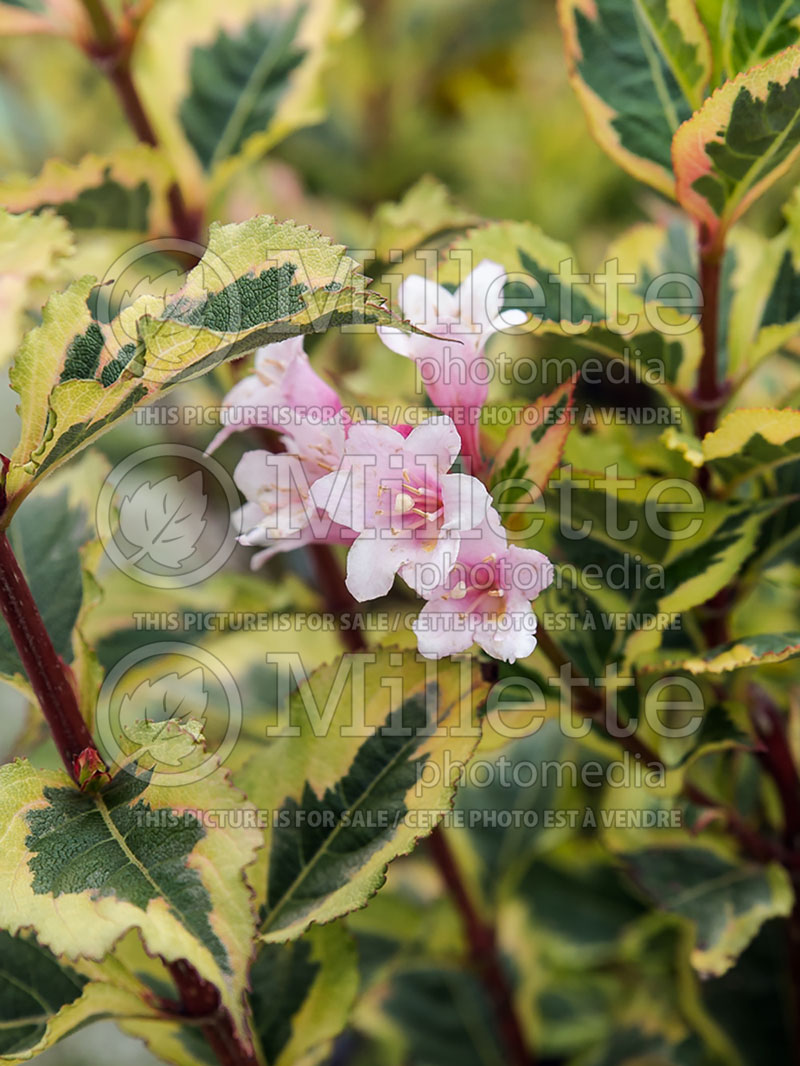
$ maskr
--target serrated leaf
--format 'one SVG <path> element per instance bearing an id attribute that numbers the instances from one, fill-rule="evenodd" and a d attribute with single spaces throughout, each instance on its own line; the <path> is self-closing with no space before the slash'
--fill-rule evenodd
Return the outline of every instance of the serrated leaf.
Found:
<path id="1" fill-rule="evenodd" d="M 670 153 L 672 137 L 682 122 L 699 106 L 710 74 L 711 56 L 705 31 L 691 0 L 560 0 L 559 8 L 572 82 L 584 109 L 592 133 L 609 155 L 633 176 L 648 183 L 666 195 L 675 196 Z"/>
<path id="2" fill-rule="evenodd" d="M 673 140 L 673 160 L 678 201 L 705 227 L 705 241 L 709 246 L 719 248 L 727 229 L 761 193 L 790 167 L 800 149 L 800 48 L 793 46 L 759 66 L 738 75 L 715 91 L 699 110 L 680 127 Z"/>
<path id="3" fill-rule="evenodd" d="M 108 156 L 86 155 L 75 165 L 55 159 L 48 160 L 38 177 L 23 176 L 7 178 L 0 183 L 0 201 L 13 213 L 51 209 L 63 218 L 73 230 L 101 229 L 131 231 L 143 234 L 162 235 L 170 229 L 167 192 L 171 178 L 168 166 L 159 151 L 141 143 Z"/>
<path id="4" fill-rule="evenodd" d="M 197 471 L 180 479 L 176 476 L 169 476 L 156 483 L 143 482 L 131 496 L 126 496 L 120 504 L 119 519 L 119 531 L 137 550 L 130 559 L 131 565 L 147 558 L 163 567 L 179 568 L 182 562 L 192 555 L 207 523 L 204 517 L 207 506 L 207 497 L 203 491 L 202 473 Z"/>
<path id="5" fill-rule="evenodd" d="M 695 944 L 691 956 L 693 965 L 703 974 L 719 975 L 728 971 L 767 919 L 788 916 L 793 902 L 793 893 L 787 873 L 776 864 L 760 866 L 744 862 L 733 862 L 701 847 L 675 846 L 634 852 L 622 856 L 633 878 L 643 891 L 661 907 L 691 922 L 695 931 Z"/>
<path id="6" fill-rule="evenodd" d="M 455 782 L 445 778 L 444 765 L 461 765 L 469 759 L 478 739 L 477 717 L 488 690 L 476 664 L 444 660 L 433 669 L 414 653 L 393 650 L 347 658 L 314 672 L 290 703 L 290 721 L 300 735 L 280 737 L 247 765 L 238 780 L 259 808 L 275 812 L 267 832 L 267 849 L 250 876 L 261 905 L 261 935 L 270 942 L 295 938 L 313 922 L 324 923 L 363 905 L 383 884 L 388 862 L 412 849 L 417 839 L 429 833 L 451 802 Z M 321 712 L 325 726 L 313 720 Z"/>
<path id="7" fill-rule="evenodd" d="M 237 0 L 222 6 L 212 0 L 179 0 L 155 9 L 142 30 L 133 61 L 136 82 L 160 141 L 192 203 L 201 203 L 211 189 L 219 190 L 241 164 L 256 160 L 295 129 L 320 120 L 325 113 L 320 81 L 332 43 L 352 30 L 357 15 L 348 0 L 268 0 Z"/>
<path id="8" fill-rule="evenodd" d="M 55 280 L 60 260 L 74 252 L 73 238 L 65 221 L 48 212 L 41 215 L 9 213 L 5 208 L 0 208 L 0 364 L 4 364 L 14 352 L 24 331 L 31 324 L 26 312 L 36 306 L 35 289 L 39 283 Z"/>
<path id="9" fill-rule="evenodd" d="M 151 1009 L 146 1001 L 131 989 L 118 986 L 110 981 L 91 980 L 87 974 L 58 958 L 29 933 L 21 933 L 15 936 L 0 930 L 0 1062 L 13 1064 L 26 1062 L 43 1052 L 69 1033 L 96 1019 L 129 1014 L 146 1015 Z"/>
<path id="10" fill-rule="evenodd" d="M 670 658 L 660 663 L 651 664 L 643 669 L 664 669 L 685 671 L 694 674 L 720 674 L 741 668 L 782 662 L 800 656 L 800 632 L 787 632 L 783 633 L 767 633 L 744 637 L 710 649 L 702 654 L 681 659 Z"/>
<path id="11" fill-rule="evenodd" d="M 748 478 L 765 473 L 800 458 L 800 412 L 792 409 L 763 409 L 738 409 L 725 416 L 718 428 L 703 439 L 703 451 L 707 464 L 723 481 L 729 491 Z"/>
<path id="12" fill-rule="evenodd" d="M 166 389 L 213 369 L 225 360 L 298 333 L 313 332 L 353 322 L 386 323 L 393 321 L 381 298 L 369 291 L 356 263 L 344 254 L 344 249 L 306 227 L 261 216 L 244 223 L 211 226 L 208 249 L 179 292 L 170 297 L 141 297 L 108 324 L 94 320 L 88 301 L 97 280 L 86 276 L 49 300 L 42 325 L 27 334 L 12 371 L 12 385 L 21 397 L 22 437 L 13 454 L 7 484 L 9 503 L 1 521 L 6 525 L 16 507 L 36 482 L 138 405 L 156 400 Z"/>
<path id="13" fill-rule="evenodd" d="M 519 506 L 526 506 L 544 492 L 552 473 L 561 461 L 566 441 L 572 427 L 571 411 L 578 374 L 547 395 L 541 397 L 521 411 L 519 420 L 505 436 L 492 461 L 491 482 L 493 489 L 504 482 L 526 483 L 516 486 L 524 500 Z"/>
<path id="14" fill-rule="evenodd" d="M 242 812 L 249 807 L 218 770 L 193 784 L 177 787 L 151 785 L 149 773 L 120 771 L 110 784 L 94 795 L 77 791 L 65 773 L 36 770 L 24 760 L 0 767 L 0 835 L 8 861 L 0 874 L 0 926 L 13 933 L 31 926 L 41 944 L 68 959 L 102 959 L 128 930 L 138 929 L 147 950 L 169 961 L 186 958 L 205 979 L 213 983 L 243 1032 L 243 998 L 254 927 L 250 896 L 242 874 L 261 843 L 260 832 L 247 826 Z M 220 828 L 220 824 L 236 817 L 239 828 Z M 214 819 L 200 820 L 204 810 L 214 811 Z"/>

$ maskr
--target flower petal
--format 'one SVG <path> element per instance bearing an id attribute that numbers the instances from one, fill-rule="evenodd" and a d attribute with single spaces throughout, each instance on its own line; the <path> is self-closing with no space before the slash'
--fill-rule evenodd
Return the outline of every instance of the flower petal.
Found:
<path id="1" fill-rule="evenodd" d="M 394 582 L 397 565 L 392 553 L 388 551 L 386 542 L 369 530 L 360 535 L 350 548 L 347 559 L 346 585 L 351 594 L 360 602 L 384 596 L 389 592 Z"/>

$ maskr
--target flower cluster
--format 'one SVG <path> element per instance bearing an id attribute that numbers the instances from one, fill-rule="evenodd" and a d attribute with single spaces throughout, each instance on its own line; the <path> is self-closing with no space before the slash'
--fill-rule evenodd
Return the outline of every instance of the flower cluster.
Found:
<path id="1" fill-rule="evenodd" d="M 516 313 L 500 314 L 500 299 L 505 278 L 501 267 L 485 259 L 454 294 L 418 276 L 406 279 L 399 297 L 408 320 L 439 338 L 384 328 L 379 333 L 389 348 L 416 361 L 430 398 L 441 412 L 417 427 L 350 420 L 336 392 L 313 371 L 299 336 L 258 350 L 253 374 L 240 381 L 224 399 L 224 427 L 211 444 L 214 449 L 235 430 L 255 425 L 278 432 L 281 449 L 246 452 L 233 475 L 247 501 L 239 515 L 242 543 L 263 548 L 252 560 L 255 567 L 275 553 L 314 543 L 348 544 L 346 584 L 359 602 L 387 595 L 397 574 L 426 601 L 414 626 L 421 654 L 433 658 L 464 651 L 475 642 L 491 656 L 511 662 L 529 655 L 536 645 L 536 619 L 530 603 L 552 580 L 552 565 L 540 552 L 511 545 L 487 489 L 479 478 L 455 469 L 484 469 L 479 440 L 479 414 L 487 396 L 489 375 L 482 370 L 487 339 L 505 325 L 519 324 Z"/>

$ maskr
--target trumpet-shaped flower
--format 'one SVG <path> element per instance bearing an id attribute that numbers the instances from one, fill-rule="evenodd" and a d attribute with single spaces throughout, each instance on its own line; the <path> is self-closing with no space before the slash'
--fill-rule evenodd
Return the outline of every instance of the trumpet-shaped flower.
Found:
<path id="1" fill-rule="evenodd" d="M 404 315 L 415 325 L 436 336 L 408 334 L 392 327 L 380 327 L 378 331 L 384 343 L 398 354 L 414 359 L 432 402 L 453 419 L 461 436 L 463 452 L 479 470 L 482 462 L 479 441 L 480 411 L 487 398 L 492 371 L 484 353 L 489 336 L 503 328 L 522 324 L 526 319 L 525 313 L 517 310 L 501 311 L 502 295 L 506 277 L 503 267 L 489 260 L 483 260 L 454 293 L 422 276 L 409 276 L 400 286 L 399 299 Z"/>
<path id="2" fill-rule="evenodd" d="M 319 480 L 339 468 L 345 445 L 345 423 L 342 415 L 331 421 L 320 424 L 306 420 L 297 420 L 287 435 L 287 451 L 276 454 L 262 450 L 250 451 L 243 455 L 234 472 L 234 481 L 248 501 L 239 511 L 237 520 L 243 532 L 238 539 L 242 545 L 268 547 L 252 559 L 255 568 L 276 552 L 287 551 L 313 543 L 329 542 L 348 543 L 356 535 L 342 528 L 319 511 L 312 498 L 312 487 Z"/>
<path id="3" fill-rule="evenodd" d="M 319 377 L 313 369 L 303 347 L 303 336 L 297 336 L 261 347 L 255 353 L 254 372 L 235 384 L 223 400 L 221 412 L 223 427 L 215 436 L 207 450 L 208 455 L 215 450 L 233 433 L 252 426 L 276 430 L 281 433 L 290 433 L 295 425 L 305 420 L 330 421 L 342 408 L 341 402 L 335 390 Z"/>
<path id="4" fill-rule="evenodd" d="M 457 561 L 461 539 L 483 519 L 491 501 L 485 488 L 478 480 L 465 474 L 449 473 L 459 453 L 459 435 L 450 417 L 437 416 L 408 433 L 373 421 L 350 426 L 341 468 L 313 483 L 310 497 L 336 522 L 359 533 L 348 554 L 346 584 L 352 595 L 361 601 L 387 594 L 398 571 L 414 589 L 441 583 Z"/>
<path id="5" fill-rule="evenodd" d="M 552 582 L 553 566 L 542 553 L 508 544 L 497 513 L 492 510 L 478 529 L 479 536 L 463 540 L 456 565 L 439 586 L 421 591 L 427 602 L 413 624 L 421 654 L 431 659 L 465 651 L 475 642 L 492 657 L 512 663 L 531 654 L 536 645 L 537 620 L 529 603 Z"/>

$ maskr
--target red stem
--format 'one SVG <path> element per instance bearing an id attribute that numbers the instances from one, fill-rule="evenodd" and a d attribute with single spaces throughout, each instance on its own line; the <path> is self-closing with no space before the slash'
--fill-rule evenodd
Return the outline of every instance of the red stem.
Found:
<path id="1" fill-rule="evenodd" d="M 62 761 L 74 780 L 79 784 L 81 767 L 88 766 L 90 780 L 105 776 L 105 768 L 80 712 L 69 668 L 56 652 L 6 534 L 0 534 L 0 607 L 43 713 L 50 727 Z M 187 1017 L 210 1017 L 203 1030 L 222 1066 L 257 1066 L 257 1059 L 239 1043 L 230 1014 L 221 1007 L 218 990 L 200 977 L 188 963 L 180 961 L 169 966 L 181 996 L 180 1012 Z"/>
<path id="2" fill-rule="evenodd" d="M 222 1008 L 218 989 L 211 983 L 202 978 L 185 959 L 167 964 L 180 995 L 179 1013 L 187 1018 L 207 1019 L 201 1027 L 206 1040 L 222 1066 L 259 1066 L 254 1051 L 246 1051 L 236 1034 L 230 1014 Z"/>
<path id="3" fill-rule="evenodd" d="M 508 1058 L 509 1066 L 535 1066 L 535 1058 L 529 1050 L 514 1008 L 513 991 L 499 956 L 494 928 L 480 917 L 467 890 L 443 828 L 439 825 L 428 838 L 429 850 L 450 896 L 460 915 L 469 947 L 470 957 L 492 1005 Z"/>
<path id="4" fill-rule="evenodd" d="M 792 862 L 786 863 L 792 880 L 795 900 L 788 922 L 788 949 L 793 999 L 793 1015 L 795 1026 L 795 1063 L 800 1066 L 800 869 L 796 861 L 800 852 L 800 780 L 791 749 L 783 716 L 766 692 L 753 684 L 750 688 L 750 710 L 755 732 L 762 745 L 759 757 L 766 771 L 773 779 L 780 799 L 784 820 L 784 845 Z"/>
<path id="5" fill-rule="evenodd" d="M 116 92 L 129 123 L 139 140 L 153 147 L 158 147 L 158 138 L 143 105 L 131 74 L 130 61 L 136 30 L 134 26 L 125 26 L 122 30 L 117 26 L 101 0 L 82 0 L 90 16 L 94 38 L 85 44 L 85 50 L 98 68 L 108 77 Z M 201 227 L 201 213 L 188 207 L 179 184 L 173 182 L 168 189 L 168 200 L 174 237 L 195 244 L 199 239 Z M 189 252 L 189 257 L 197 263 L 198 257 Z"/>
<path id="6" fill-rule="evenodd" d="M 719 297 L 721 277 L 722 250 L 706 247 L 701 237 L 698 246 L 700 269 L 699 283 L 703 296 L 703 308 L 701 320 L 702 354 L 697 383 L 693 398 L 695 413 L 695 432 L 701 440 L 716 427 L 718 413 L 728 390 L 718 379 L 718 345 Z M 710 473 L 705 465 L 698 470 L 697 480 L 698 486 L 704 494 L 708 494 L 710 487 Z"/>
<path id="7" fill-rule="evenodd" d="M 69 668 L 56 652 L 6 534 L 0 534 L 0 607 L 36 697 L 47 720 L 63 763 L 72 777 L 78 782 L 80 771 L 80 760 L 93 752 L 101 765 L 92 737 L 80 712 Z"/>
<path id="8" fill-rule="evenodd" d="M 701 438 L 713 430 L 716 424 L 717 411 L 724 397 L 718 378 L 718 339 L 719 293 L 721 274 L 721 260 L 718 253 L 700 251 L 700 285 L 703 296 L 703 309 L 701 323 L 703 350 L 695 396 L 697 404 L 696 421 L 697 435 Z"/>
<path id="9" fill-rule="evenodd" d="M 313 544 L 308 547 L 314 567 L 321 595 L 328 611 L 338 615 L 346 613 L 351 614 L 358 609 L 358 604 L 347 589 L 339 562 L 330 545 L 324 544 Z M 339 637 L 348 652 L 355 653 L 368 650 L 362 630 L 342 627 L 339 631 Z"/>

